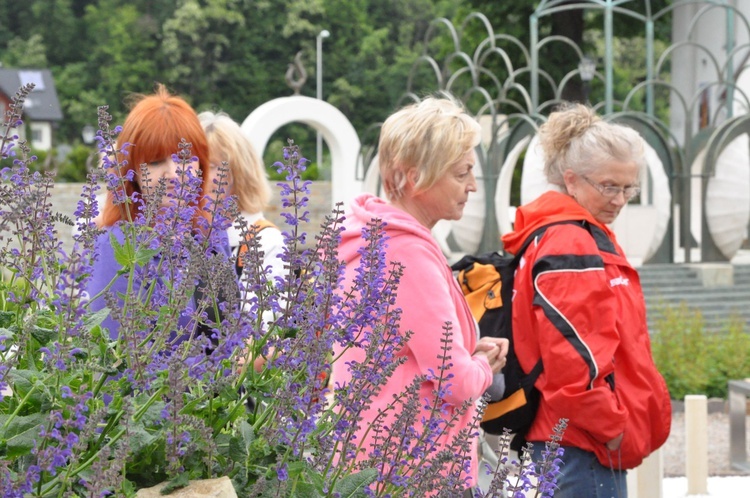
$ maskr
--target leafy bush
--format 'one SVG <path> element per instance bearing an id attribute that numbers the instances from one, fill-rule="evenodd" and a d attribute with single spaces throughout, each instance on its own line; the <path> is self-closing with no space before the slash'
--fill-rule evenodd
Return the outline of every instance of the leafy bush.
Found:
<path id="1" fill-rule="evenodd" d="M 87 167 L 92 157 L 92 148 L 82 144 L 76 144 L 70 151 L 63 162 L 59 166 L 56 181 L 71 182 L 85 182 L 87 177 Z"/>
<path id="2" fill-rule="evenodd" d="M 663 306 L 660 310 L 652 338 L 652 348 L 656 365 L 666 380 L 672 399 L 682 399 L 689 394 L 704 394 L 710 397 L 727 398 L 727 380 L 750 377 L 750 334 L 745 329 L 743 320 L 736 317 L 728 317 L 723 331 L 717 332 L 707 332 L 704 328 L 703 317 L 699 310 L 690 309 L 684 303 L 678 307 Z"/>
<path id="3" fill-rule="evenodd" d="M 47 173 L 55 173 L 55 180 L 61 182 L 76 182 L 81 183 L 86 181 L 88 172 L 87 168 L 92 152 L 92 148 L 82 144 L 78 144 L 72 148 L 65 158 L 61 163 L 56 159 L 57 153 L 57 149 L 52 149 L 48 151 L 32 149 L 28 154 L 36 159 L 29 161 L 27 166 L 31 172 Z M 9 168 L 13 166 L 13 157 L 3 157 L 0 161 L 0 168 Z"/>

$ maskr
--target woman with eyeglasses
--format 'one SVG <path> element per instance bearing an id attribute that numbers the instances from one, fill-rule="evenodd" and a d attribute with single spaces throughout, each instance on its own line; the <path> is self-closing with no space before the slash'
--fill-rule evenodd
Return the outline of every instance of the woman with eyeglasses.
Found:
<path id="1" fill-rule="evenodd" d="M 532 442 L 535 457 L 539 458 L 555 425 L 562 417 L 569 421 L 561 443 L 564 450 L 556 498 L 626 498 L 626 470 L 635 467 L 666 441 L 671 426 L 671 405 L 668 390 L 652 359 L 644 299 L 638 274 L 629 263 L 609 226 L 632 197 L 639 193 L 639 183 L 645 164 L 643 140 L 635 130 L 600 119 L 590 107 L 569 104 L 553 114 L 539 129 L 546 178 L 560 190 L 550 191 L 517 210 L 514 231 L 502 237 L 505 250 L 513 254 L 531 237 L 514 281 L 513 320 L 514 344 L 521 366 L 528 372 L 541 358 L 544 369 L 535 384 L 541 394 L 540 406 L 525 440 Z"/>

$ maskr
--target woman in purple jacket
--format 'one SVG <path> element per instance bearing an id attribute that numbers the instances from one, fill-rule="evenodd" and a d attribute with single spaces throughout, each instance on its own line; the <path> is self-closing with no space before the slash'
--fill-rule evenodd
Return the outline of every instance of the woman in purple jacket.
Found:
<path id="1" fill-rule="evenodd" d="M 207 189 L 209 161 L 208 144 L 197 114 L 182 98 L 170 94 L 161 84 L 153 95 L 139 96 L 125 121 L 118 139 L 115 168 L 119 169 L 115 187 L 108 192 L 99 224 L 103 232 L 96 240 L 96 259 L 88 289 L 90 311 L 108 308 L 109 312 L 101 324 L 113 340 L 126 333 L 125 340 L 140 343 L 145 340 L 158 345 L 160 334 L 166 342 L 181 342 L 199 329 L 194 294 L 197 280 L 212 270 L 205 265 L 218 256 L 228 257 L 227 233 L 212 228 L 209 202 L 201 195 Z"/>

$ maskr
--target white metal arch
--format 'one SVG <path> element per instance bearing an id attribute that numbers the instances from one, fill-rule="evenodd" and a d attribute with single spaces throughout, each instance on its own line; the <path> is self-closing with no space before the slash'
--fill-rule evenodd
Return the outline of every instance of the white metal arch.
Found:
<path id="1" fill-rule="evenodd" d="M 258 152 L 262 155 L 272 135 L 283 126 L 293 122 L 300 122 L 309 126 L 321 133 L 329 148 L 332 160 L 331 185 L 332 208 L 338 202 L 344 202 L 345 209 L 354 197 L 362 191 L 362 181 L 355 179 L 355 168 L 360 147 L 360 140 L 354 128 L 344 114 L 332 105 L 324 101 L 304 96 L 292 96 L 275 99 L 259 106 L 244 120 L 241 126 L 242 131 L 251 141 Z"/>

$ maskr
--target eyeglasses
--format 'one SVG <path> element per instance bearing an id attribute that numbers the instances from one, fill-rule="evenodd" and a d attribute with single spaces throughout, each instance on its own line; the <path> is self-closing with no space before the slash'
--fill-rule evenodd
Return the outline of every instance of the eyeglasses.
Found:
<path id="1" fill-rule="evenodd" d="M 641 189 L 637 186 L 620 187 L 616 186 L 607 186 L 593 181 L 584 175 L 578 175 L 582 178 L 599 192 L 603 196 L 609 199 L 615 198 L 621 193 L 623 194 L 625 199 L 627 200 L 639 195 Z"/>

